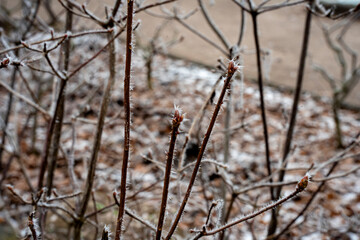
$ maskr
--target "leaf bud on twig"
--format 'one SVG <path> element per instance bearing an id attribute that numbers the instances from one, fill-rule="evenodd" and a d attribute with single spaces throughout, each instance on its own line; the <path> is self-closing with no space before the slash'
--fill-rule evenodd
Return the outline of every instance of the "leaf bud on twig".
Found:
<path id="1" fill-rule="evenodd" d="M 178 109 L 180 108 L 175 107 L 175 110 L 173 118 L 172 123 L 174 127 L 178 127 L 183 120 L 184 119 L 184 115 L 181 110 L 182 109 Z"/>
<path id="2" fill-rule="evenodd" d="M 305 190 L 308 185 L 309 177 L 308 175 L 305 175 L 298 183 L 296 187 L 296 190 L 299 192 L 303 192 L 301 191 Z"/>

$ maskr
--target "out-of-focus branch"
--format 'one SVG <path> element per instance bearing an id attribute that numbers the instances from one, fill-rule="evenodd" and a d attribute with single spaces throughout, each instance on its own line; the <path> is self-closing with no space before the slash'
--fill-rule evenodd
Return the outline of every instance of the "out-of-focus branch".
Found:
<path id="1" fill-rule="evenodd" d="M 63 39 L 67 37 L 68 38 L 75 38 L 84 36 L 88 35 L 104 33 L 108 33 L 114 29 L 109 29 L 107 30 L 95 30 L 85 31 L 77 33 L 68 33 L 62 34 L 58 36 L 52 36 L 49 38 L 44 39 L 32 42 L 27 42 L 26 44 L 29 46 L 34 45 L 41 44 L 45 42 L 51 41 L 55 41 Z M 8 52 L 13 51 L 24 48 L 26 47 L 22 44 L 19 44 L 19 45 L 5 49 L 0 51 L 0 54 L 3 54 Z"/>
<path id="2" fill-rule="evenodd" d="M 230 49 L 230 45 L 228 41 L 227 40 L 224 35 L 217 26 L 213 20 L 210 16 L 202 0 L 198 0 L 198 1 L 201 11 L 203 14 L 207 22 L 217 36 L 223 44 L 226 49 Z"/>

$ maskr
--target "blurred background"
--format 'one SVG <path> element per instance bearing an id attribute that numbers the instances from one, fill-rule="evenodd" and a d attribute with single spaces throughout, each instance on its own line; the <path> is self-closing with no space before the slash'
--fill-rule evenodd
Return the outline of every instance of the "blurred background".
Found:
<path id="1" fill-rule="evenodd" d="M 198 6 L 198 1 L 190 0 L 180 0 L 167 4 L 160 8 L 155 8 L 135 15 L 135 19 L 142 22 L 136 32 L 136 39 L 138 46 L 144 47 L 149 44 L 159 26 L 163 26 L 160 32 L 160 38 L 164 43 L 183 36 L 183 40 L 165 51 L 170 55 L 211 67 L 215 67 L 219 58 L 227 59 L 225 55 L 218 50 L 187 29 L 174 19 L 170 19 L 168 14 L 172 14 L 175 8 L 179 16 L 191 15 L 185 21 L 188 25 L 221 46 L 220 41 L 209 26 Z M 261 46 L 263 53 L 263 69 L 266 82 L 279 86 L 291 88 L 295 85 L 301 47 L 306 11 L 305 3 L 264 13 L 258 16 L 258 24 Z M 345 24 L 338 20 L 332 20 L 328 18 L 315 16 L 315 21 L 312 22 L 309 50 L 304 81 L 304 89 L 320 96 L 331 96 L 332 92 L 330 87 L 318 71 L 314 71 L 314 65 L 319 65 L 334 77 L 336 81 L 341 81 L 341 68 L 334 53 L 326 42 L 321 26 L 332 27 L 337 24 Z M 241 9 L 231 0 L 205 0 L 204 3 L 212 19 L 231 45 L 236 43 L 240 33 Z M 242 52 L 245 78 L 253 81 L 256 77 L 256 59 L 252 25 L 252 21 L 249 14 L 245 14 L 245 31 L 240 48 Z M 348 46 L 356 53 L 360 53 L 360 22 L 358 17 L 351 25 L 343 37 Z M 335 9 L 335 12 L 340 13 L 356 6 L 359 1 L 353 0 L 322 0 L 323 6 L 327 9 Z M 99 16 L 105 16 L 104 6 L 112 7 L 114 1 L 109 0 L 99 1 L 88 0 L 90 1 L 76 1 L 80 3 L 86 3 L 88 9 Z M 52 20 L 45 8 L 46 2 L 57 17 L 64 9 L 57 0 L 47 0 L 40 6 L 40 17 L 47 21 Z M 360 85 L 358 84 L 351 92 L 344 102 L 359 107 L 360 105 Z M 1 0 L 2 11 L 21 11 L 21 1 Z M 335 41 L 341 34 L 341 27 L 331 33 L 331 38 Z M 90 20 L 80 22 L 88 29 L 94 22 Z M 153 3 L 157 1 L 138 1 L 143 5 Z M 350 62 L 349 54 L 344 53 L 346 61 Z M 277 0 L 273 0 L 268 4 L 274 4 L 282 2 Z M 4 16 L 0 20 L 4 23 Z M 263 1 L 254 1 L 258 4 Z"/>

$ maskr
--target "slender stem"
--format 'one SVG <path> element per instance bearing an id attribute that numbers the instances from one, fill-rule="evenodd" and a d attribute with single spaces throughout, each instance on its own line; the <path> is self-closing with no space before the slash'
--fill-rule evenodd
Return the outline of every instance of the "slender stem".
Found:
<path id="1" fill-rule="evenodd" d="M 97 212 L 97 205 L 94 191 L 91 192 L 92 197 L 92 201 L 95 212 Z M 98 239 L 97 238 L 98 232 L 98 227 L 95 227 L 95 229 L 94 240 Z M 94 216 L 94 220 L 97 226 L 99 224 L 98 219 L 98 217 L 96 213 Z"/>
<path id="2" fill-rule="evenodd" d="M 228 56 L 228 51 L 223 49 L 223 48 L 200 32 L 194 28 L 192 27 L 188 24 L 182 19 L 176 16 L 175 19 L 176 20 L 186 28 L 205 41 L 217 49 L 226 56 Z"/>
<path id="3" fill-rule="evenodd" d="M 225 122 L 224 129 L 225 130 L 224 135 L 224 164 L 227 164 L 229 159 L 229 152 L 231 135 L 230 126 L 231 116 L 232 96 L 230 91 L 228 94 L 228 100 L 226 104 Z M 220 222 L 221 220 L 221 224 L 225 224 L 226 218 L 225 220 L 226 203 L 226 183 L 222 181 L 221 193 L 221 197 L 223 201 L 222 212 Z M 226 232 L 222 232 L 220 235 L 219 240 L 224 239 L 225 233 Z"/>
<path id="4" fill-rule="evenodd" d="M 113 31 L 108 35 L 109 43 L 109 70 L 110 74 L 108 82 L 102 99 L 99 117 L 98 120 L 95 137 L 92 149 L 92 152 L 90 160 L 90 165 L 88 169 L 88 172 L 84 194 L 85 193 L 81 201 L 80 206 L 77 212 L 78 218 L 74 225 L 74 240 L 80 240 L 81 227 L 84 222 L 84 216 L 90 199 L 93 183 L 95 179 L 95 173 L 97 160 L 100 147 L 101 143 L 102 134 L 104 126 L 105 118 L 110 100 L 111 95 L 111 91 L 115 81 L 115 43 L 113 42 L 114 38 L 114 33 Z"/>
<path id="5" fill-rule="evenodd" d="M 240 30 L 239 37 L 237 43 L 237 45 L 239 48 L 242 42 L 245 31 L 245 25 L 246 19 L 245 10 L 243 8 L 239 8 L 241 9 L 241 19 Z"/>
<path id="6" fill-rule="evenodd" d="M 8 102 L 5 116 L 4 121 L 4 125 L 2 130 L 3 132 L 1 142 L 1 144 L 4 146 L 2 147 L 0 147 L 0 169 L 2 172 L 3 168 L 2 156 L 3 154 L 3 148 L 4 148 L 6 139 L 6 129 L 8 125 L 9 119 L 10 118 L 13 101 L 13 93 L 11 92 L 9 92 L 8 97 Z M 17 67 L 16 66 L 13 70 L 13 72 L 11 78 L 11 83 L 10 88 L 13 89 L 14 89 L 15 84 L 16 80 Z"/>
<path id="7" fill-rule="evenodd" d="M 67 81 L 63 80 L 61 80 L 61 82 L 59 92 L 56 103 L 54 114 L 49 124 L 49 127 L 47 133 L 46 140 L 44 145 L 44 149 L 42 159 L 38 181 L 38 190 L 40 190 L 43 186 L 43 181 L 48 162 L 47 160 L 50 152 L 50 148 L 51 142 L 55 127 L 56 120 L 60 110 L 61 110 L 61 100 L 64 93 L 65 88 Z"/>
<path id="8" fill-rule="evenodd" d="M 34 222 L 33 220 L 34 216 L 34 212 L 30 213 L 30 214 L 28 218 L 28 226 L 31 232 L 33 239 L 33 240 L 37 240 L 38 238 L 37 239 L 37 234 L 35 228 Z"/>
<path id="9" fill-rule="evenodd" d="M 181 122 L 183 119 L 183 115 L 181 115 L 178 109 L 176 109 L 172 123 L 172 128 L 170 144 L 168 154 L 167 152 L 166 167 L 164 181 L 164 185 L 163 189 L 161 205 L 158 223 L 156 234 L 156 240 L 160 240 L 161 238 L 162 229 L 165 216 L 166 208 L 168 197 L 168 191 L 170 180 L 171 170 L 176 140 L 178 134 L 178 130 Z"/>
<path id="10" fill-rule="evenodd" d="M 58 114 L 53 117 L 56 118 L 54 130 L 54 135 L 51 141 L 49 164 L 48 170 L 47 181 L 47 195 L 50 196 L 52 191 L 54 173 L 56 166 L 56 162 L 59 148 L 60 144 L 61 132 L 63 122 L 65 107 L 65 89 L 60 97 L 59 105 L 60 103 Z M 63 68 L 66 73 L 69 68 L 70 52 L 71 40 L 67 38 L 64 42 L 64 63 Z M 66 21 L 65 32 L 71 32 L 72 28 L 72 12 L 67 11 L 66 17 Z M 67 83 L 63 83 L 64 79 L 60 79 L 60 85 Z M 68 7 L 71 8 L 70 4 Z"/>
<path id="11" fill-rule="evenodd" d="M 266 165 L 269 177 L 271 174 L 270 151 L 269 147 L 268 136 L 267 124 L 265 108 L 264 96 L 263 85 L 262 71 L 261 58 L 260 53 L 261 55 L 261 50 L 260 46 L 258 33 L 257 18 L 257 12 L 252 10 L 251 14 L 253 22 L 253 30 L 256 48 L 257 65 L 258 75 L 258 84 L 260 95 L 260 101 L 261 113 L 263 128 L 264 139 L 265 145 Z M 275 199 L 272 186 L 270 189 L 271 199 L 273 200 Z M 270 178 L 269 182 L 272 182 L 272 178 Z"/>
<path id="12" fill-rule="evenodd" d="M 40 44 L 44 42 L 51 41 L 55 41 L 63 38 L 67 35 L 67 38 L 73 38 L 85 36 L 91 34 L 107 33 L 110 31 L 108 30 L 95 30 L 91 31 L 87 31 L 76 33 L 69 34 L 62 34 L 56 37 L 52 37 L 32 42 L 26 44 L 29 45 L 33 45 Z M 2 54 L 16 50 L 23 48 L 25 48 L 26 47 L 22 44 L 16 46 L 8 48 L 5 49 L 0 51 L 0 54 Z"/>
<path id="13" fill-rule="evenodd" d="M 213 20 L 210 16 L 202 0 L 198 0 L 198 1 L 201 11 L 203 14 L 207 22 L 212 29 L 214 33 L 215 33 L 222 43 L 226 49 L 230 49 L 230 45 L 228 41 L 227 40 L 224 35 L 217 26 Z"/>
<path id="14" fill-rule="evenodd" d="M 176 1 L 178 0 L 165 0 L 165 1 L 153 3 L 147 5 L 143 7 L 141 7 L 135 10 L 134 12 L 135 14 L 151 8 L 152 8 L 166 4 Z M 126 18 L 127 20 L 127 16 L 125 16 L 120 20 L 124 21 Z"/>
<path id="15" fill-rule="evenodd" d="M 127 11 L 127 28 L 126 51 L 125 76 L 124 81 L 124 102 L 125 118 L 124 141 L 123 159 L 122 168 L 121 182 L 120 191 L 120 199 L 119 210 L 116 227 L 115 240 L 120 240 L 121 237 L 123 220 L 125 209 L 126 191 L 128 160 L 129 162 L 130 138 L 130 117 L 131 113 L 130 106 L 130 91 L 131 69 L 132 43 L 133 17 L 133 10 L 134 0 L 128 0 Z"/>
<path id="16" fill-rule="evenodd" d="M 337 148 L 343 148 L 342 135 L 341 125 L 341 121 L 339 115 L 340 101 L 338 98 L 338 94 L 336 93 L 334 94 L 333 95 L 333 100 L 332 106 L 333 116 L 335 124 L 335 136 L 337 144 Z"/>
<path id="17" fill-rule="evenodd" d="M 109 40 L 107 44 L 94 55 L 89 59 L 83 63 L 78 67 L 74 70 L 68 75 L 68 79 L 69 79 L 73 76 L 85 66 L 88 64 L 101 54 L 104 50 L 106 48 L 111 45 L 116 38 L 124 31 L 124 27 L 123 29 L 122 27 L 116 35 L 112 34 L 111 33 L 112 38 L 110 39 Z M 108 32 L 109 33 L 113 32 L 113 29 L 109 29 Z"/>
<path id="18" fill-rule="evenodd" d="M 47 176 L 46 180 L 47 196 L 51 196 L 53 185 L 53 181 L 56 167 L 59 148 L 60 147 L 61 133 L 63 123 L 65 107 L 65 92 L 67 80 L 60 77 L 60 85 L 62 90 L 59 94 L 56 103 L 56 110 L 52 119 L 54 121 L 53 135 L 48 137 L 50 137 L 50 142 L 45 144 L 49 149 L 44 150 L 49 152 L 48 160 L 43 158 L 43 163 L 40 167 L 45 167 L 46 163 L 49 162 L 47 169 Z M 63 70 L 67 73 L 69 67 L 70 51 L 70 39 L 65 39 L 63 47 L 64 55 L 64 59 Z M 65 32 L 71 32 L 72 28 L 72 12 L 67 10 L 66 17 Z M 40 226 L 43 234 L 45 228 L 47 212 L 40 212 Z M 42 171 L 40 172 L 43 174 L 46 172 Z M 61 40 L 57 45 L 62 42 Z M 39 181 L 42 185 L 42 179 L 41 182 Z M 47 58 L 49 56 L 46 54 Z M 43 175 L 40 176 L 43 177 Z"/>
<path id="19" fill-rule="evenodd" d="M 45 57 L 48 63 L 56 74 L 60 79 L 60 86 L 58 96 L 56 101 L 55 110 L 51 120 L 50 121 L 49 126 L 46 137 L 46 141 L 45 141 L 43 154 L 41 163 L 40 172 L 38 180 L 38 190 L 40 190 L 43 186 L 43 181 L 45 173 L 48 163 L 48 157 L 50 152 L 50 148 L 56 124 L 57 118 L 62 110 L 62 105 L 64 93 L 66 85 L 68 79 L 63 78 L 53 66 L 47 52 L 45 46 L 47 45 L 44 45 L 44 49 Z"/>
<path id="20" fill-rule="evenodd" d="M 211 104 L 212 104 L 212 99 L 215 95 L 217 85 L 219 84 L 222 78 L 223 77 L 219 77 L 218 79 L 212 87 L 211 91 L 209 93 L 206 98 L 206 99 L 195 117 L 190 127 L 185 139 L 184 145 L 183 145 L 178 166 L 178 170 L 181 172 L 188 166 L 191 164 L 187 164 L 189 165 L 183 167 L 183 165 L 185 161 L 186 154 L 185 153 L 186 148 L 189 141 L 194 136 L 198 136 L 198 130 L 196 133 L 195 130 L 200 128 L 198 126 L 201 121 L 202 123 L 202 119 L 205 113 L 206 108 Z"/>
<path id="21" fill-rule="evenodd" d="M 31 7 L 31 9 L 33 12 L 32 16 L 31 16 L 29 21 L 27 22 L 26 27 L 21 37 L 21 39 L 25 39 L 27 34 L 28 34 L 32 27 L 34 23 L 37 16 L 38 11 L 40 6 L 41 0 L 36 0 L 34 8 Z M 29 16 L 24 16 L 24 18 L 26 18 Z"/>
<path id="22" fill-rule="evenodd" d="M 284 169 L 280 170 L 279 175 L 278 181 L 282 182 L 285 176 L 286 171 L 285 171 L 287 164 L 285 161 L 290 151 L 293 134 L 295 128 L 296 122 L 296 117 L 298 110 L 298 106 L 300 98 L 305 67 L 308 45 L 310 36 L 311 22 L 311 18 L 312 14 L 311 11 L 308 11 L 306 16 L 304 32 L 303 36 L 302 51 L 301 53 L 299 67 L 295 92 L 290 121 L 289 127 L 287 132 L 282 161 L 282 165 L 284 162 Z M 277 212 L 273 211 L 271 220 L 269 225 L 268 232 L 268 236 L 273 235 L 276 231 L 277 225 L 277 221 L 275 220 Z M 275 189 L 275 198 L 279 197 L 281 193 L 282 186 L 280 186 Z"/>
<path id="23" fill-rule="evenodd" d="M 16 91 L 5 83 L 0 80 L 0 85 L 6 89 L 9 93 L 14 94 L 12 95 L 20 99 L 37 110 L 43 114 L 45 119 L 47 120 L 50 118 L 50 114 L 44 109 L 39 105 L 35 103 L 31 100 L 26 97 L 20 93 Z"/>
<path id="24" fill-rule="evenodd" d="M 112 17 L 115 18 L 116 15 L 121 4 L 122 0 L 116 0 L 112 13 Z"/>
<path id="25" fill-rule="evenodd" d="M 224 221 L 225 222 L 227 222 L 229 220 L 231 211 L 232 208 L 238 195 L 238 194 L 233 193 L 229 204 L 228 209 L 225 216 Z"/>
<path id="26" fill-rule="evenodd" d="M 296 122 L 296 117 L 298 110 L 298 106 L 300 98 L 302 87 L 303 78 L 304 72 L 307 53 L 308 45 L 310 36 L 311 20 L 312 13 L 308 10 L 307 14 L 304 31 L 302 49 L 300 60 L 298 73 L 296 86 L 293 103 L 291 116 L 286 138 L 283 154 L 282 163 L 285 161 L 290 151 L 293 134 L 295 128 Z M 281 170 L 279 173 L 279 182 L 283 181 L 284 176 L 285 174 L 285 170 Z M 278 197 L 281 191 L 281 187 L 277 187 L 275 196 Z M 282 167 L 286 168 L 286 164 Z"/>
<path id="27" fill-rule="evenodd" d="M 221 215 L 224 215 L 223 219 L 221 224 L 225 224 L 228 220 L 230 216 L 231 211 L 235 201 L 238 195 L 239 194 L 233 193 L 231 197 L 231 199 L 227 208 L 227 210 L 225 213 L 226 208 L 226 204 L 224 202 L 223 214 Z M 225 239 L 225 230 L 219 233 L 219 240 L 221 240 Z M 225 186 L 225 183 L 224 184 Z"/>
<path id="28" fill-rule="evenodd" d="M 220 95 L 213 114 L 208 128 L 202 143 L 192 175 L 186 192 L 183 200 L 168 234 L 165 239 L 169 240 L 175 231 L 182 215 L 188 200 L 198 172 L 201 162 L 203 156 L 213 128 L 214 126 L 218 115 L 226 93 L 227 89 L 229 89 L 231 81 L 233 75 L 237 69 L 232 60 L 229 65 L 227 76 Z"/>
<path id="29" fill-rule="evenodd" d="M 285 2 L 285 3 L 276 4 L 269 6 L 262 7 L 258 12 L 260 14 L 266 12 L 271 11 L 282 8 L 287 7 L 288 7 L 300 4 L 307 2 L 307 0 L 301 0 L 297 1 L 288 3 Z"/>

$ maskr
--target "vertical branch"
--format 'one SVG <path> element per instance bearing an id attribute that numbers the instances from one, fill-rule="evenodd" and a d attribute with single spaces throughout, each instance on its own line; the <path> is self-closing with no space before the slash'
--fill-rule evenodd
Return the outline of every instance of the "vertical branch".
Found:
<path id="1" fill-rule="evenodd" d="M 96 224 L 97 225 L 99 224 L 98 220 L 97 211 L 97 205 L 94 191 L 92 191 L 92 201 L 94 209 L 95 214 L 94 215 L 94 220 Z M 98 231 L 98 227 L 99 226 L 95 226 L 95 230 L 94 239 L 95 240 L 97 239 Z"/>
<path id="2" fill-rule="evenodd" d="M 152 64 L 154 56 L 154 51 L 155 50 L 151 49 L 148 57 L 147 57 L 145 65 L 147 69 L 147 81 L 148 89 L 151 90 L 153 89 L 152 82 Z"/>
<path id="3" fill-rule="evenodd" d="M 72 131 L 72 141 L 69 156 L 68 154 L 68 159 L 67 163 L 68 167 L 68 173 L 71 185 L 72 185 L 73 189 L 78 190 L 79 190 L 79 188 L 75 174 L 74 170 L 75 158 L 75 154 L 76 136 L 75 125 L 76 123 L 73 119 L 72 121 L 71 127 Z"/>
<path id="4" fill-rule="evenodd" d="M 125 118 L 124 141 L 123 159 L 122 168 L 121 182 L 120 191 L 120 198 L 119 211 L 117 219 L 116 231 L 115 236 L 115 240 L 120 240 L 125 207 L 126 188 L 127 172 L 129 156 L 130 144 L 130 90 L 131 68 L 132 45 L 133 15 L 133 8 L 134 0 L 128 0 L 127 13 L 127 28 L 126 51 L 125 76 L 124 81 L 124 102 Z"/>
<path id="5" fill-rule="evenodd" d="M 240 28 L 239 37 L 237 43 L 237 45 L 239 48 L 242 42 L 245 31 L 245 23 L 246 19 L 245 10 L 242 8 L 240 8 L 241 12 L 241 21 Z"/>
<path id="6" fill-rule="evenodd" d="M 112 17 L 115 18 L 115 17 L 122 2 L 122 0 L 116 0 L 112 13 Z"/>
<path id="7" fill-rule="evenodd" d="M 203 156 L 213 128 L 214 126 L 218 115 L 225 96 L 226 92 L 230 87 L 231 80 L 234 74 L 238 68 L 232 60 L 229 64 L 227 75 L 220 95 L 213 114 L 209 125 L 207 131 L 205 135 L 199 152 L 192 174 L 188 187 L 180 207 L 170 229 L 168 234 L 165 239 L 169 240 L 175 231 L 182 215 L 186 205 L 191 193 L 201 162 Z"/>
<path id="8" fill-rule="evenodd" d="M 108 36 L 109 42 L 109 71 L 110 75 L 102 100 L 101 104 L 100 113 L 98 119 L 95 137 L 92 149 L 92 152 L 90 160 L 90 164 L 88 170 L 86 185 L 83 197 L 81 201 L 80 206 L 77 211 L 78 218 L 74 225 L 74 240 L 80 240 L 81 234 L 81 228 L 85 220 L 84 217 L 90 198 L 92 189 L 93 183 L 95 179 L 95 173 L 98 155 L 101 143 L 101 139 L 106 115 L 111 95 L 111 91 L 115 81 L 115 64 L 116 60 L 115 53 L 115 44 L 113 40 L 115 35 L 113 30 Z"/>
<path id="9" fill-rule="evenodd" d="M 156 240 L 160 240 L 161 238 L 161 234 L 164 220 L 165 216 L 166 208 L 168 197 L 168 191 L 170 180 L 171 170 L 176 140 L 178 134 L 178 130 L 182 121 L 184 117 L 184 115 L 180 113 L 179 109 L 175 109 L 174 118 L 173 116 L 172 125 L 171 139 L 170 141 L 169 150 L 167 154 L 166 165 L 166 167 L 164 179 L 164 183 L 162 197 L 160 212 L 159 217 L 158 224 L 156 232 Z"/>
<path id="10" fill-rule="evenodd" d="M 56 23 L 57 19 L 56 15 L 52 9 L 51 6 L 51 0 L 44 0 L 46 1 L 42 1 L 44 2 L 44 6 L 51 20 L 49 23 L 49 25 L 54 25 L 52 24 Z"/>
<path id="11" fill-rule="evenodd" d="M 60 144 L 61 132 L 64 115 L 65 103 L 65 90 L 59 97 L 60 98 L 59 103 L 59 109 L 58 114 L 53 117 L 56 118 L 53 137 L 51 141 L 50 151 L 49 158 L 49 162 L 47 180 L 46 186 L 48 190 L 46 195 L 50 196 L 52 191 L 54 173 L 56 166 L 57 157 Z M 64 41 L 63 49 L 64 47 L 64 64 L 63 68 L 66 73 L 69 67 L 70 51 L 70 46 L 71 42 L 70 37 Z M 67 10 L 66 21 L 65 32 L 71 32 L 72 28 L 72 12 Z M 65 79 L 60 79 L 60 85 L 66 84 Z M 68 6 L 71 10 L 71 6 L 68 2 Z"/>
<path id="12" fill-rule="evenodd" d="M 45 144 L 47 149 L 44 151 L 48 151 L 49 157 L 48 155 L 49 161 L 47 158 L 43 159 L 44 163 L 49 162 L 47 169 L 48 174 L 46 180 L 47 194 L 48 198 L 52 192 L 54 174 L 56 167 L 59 148 L 60 147 L 61 133 L 63 122 L 65 107 L 65 92 L 67 81 L 67 79 L 60 78 L 60 87 L 56 104 L 54 115 L 52 119 L 53 125 L 53 133 L 49 135 L 50 142 Z M 67 38 L 64 42 L 63 49 L 64 47 L 64 63 L 63 68 L 66 73 L 69 65 L 70 51 L 70 38 Z M 65 32 L 72 31 L 72 12 L 67 10 L 66 17 Z M 46 212 L 40 214 L 40 224 L 42 231 L 45 229 L 46 219 Z M 38 183 L 42 185 L 42 180 Z M 70 4 L 67 5 L 71 8 Z M 45 168 L 40 169 L 45 170 Z M 43 164 L 42 167 L 45 167 Z M 44 170 L 42 173 L 44 174 Z M 61 53 L 60 56 L 61 59 Z M 40 176 L 43 177 L 43 175 Z"/>
<path id="13" fill-rule="evenodd" d="M 36 19 L 38 11 L 40 6 L 41 0 L 36 0 L 34 8 L 30 9 L 33 11 L 31 16 L 30 16 L 29 20 L 25 26 L 25 30 L 23 32 L 20 40 L 25 39 L 27 34 L 28 34 L 32 27 Z M 24 19 L 27 19 L 28 17 L 29 16 L 25 16 Z"/>
<path id="14" fill-rule="evenodd" d="M 224 163 L 226 164 L 228 163 L 229 153 L 230 135 L 230 129 L 231 111 L 231 104 L 232 102 L 231 93 L 229 90 L 228 95 L 228 97 L 226 106 L 225 121 L 225 130 L 224 153 Z"/>
<path id="15" fill-rule="evenodd" d="M 61 111 L 61 101 L 63 97 L 67 81 L 67 79 L 61 79 L 60 84 L 60 86 L 58 96 L 56 101 L 55 110 L 52 119 L 50 120 L 49 127 L 47 133 L 43 152 L 42 159 L 39 176 L 38 181 L 38 190 L 40 190 L 43 186 L 43 181 L 45 173 L 48 163 L 48 158 L 50 151 L 51 141 L 53 138 L 57 117 L 58 116 L 60 111 Z"/>
<path id="16" fill-rule="evenodd" d="M 31 150 L 35 152 L 39 152 L 38 151 L 36 148 L 37 132 L 37 130 L 36 132 L 38 125 L 38 119 L 37 121 L 38 112 L 35 108 L 34 110 L 33 117 L 33 122 L 31 128 Z M 36 96 L 37 101 L 40 102 L 43 94 L 44 92 L 42 89 L 42 85 L 41 81 L 38 80 L 36 75 L 33 72 L 33 77 L 35 77 L 37 81 L 37 85 Z"/>
<path id="17" fill-rule="evenodd" d="M 35 227 L 34 221 L 34 217 L 35 213 L 33 211 L 28 217 L 28 226 L 30 230 L 33 240 L 37 240 L 38 239 L 37 237 L 37 233 Z"/>
<path id="18" fill-rule="evenodd" d="M 228 100 L 226 104 L 225 122 L 224 129 L 224 164 L 227 164 L 229 159 L 229 148 L 231 135 L 229 134 L 231 133 L 230 129 L 231 111 L 232 101 L 231 92 L 229 92 L 228 95 Z M 226 185 L 225 181 L 222 182 L 221 193 L 221 197 L 223 201 L 222 211 L 221 218 L 220 220 L 221 224 L 225 224 L 226 218 L 225 220 L 226 200 Z M 219 239 L 224 239 L 224 233 L 223 231 L 220 235 Z"/>
<path id="19" fill-rule="evenodd" d="M 339 98 L 339 92 L 335 92 L 333 95 L 332 106 L 333 116 L 335 124 L 335 136 L 337 144 L 337 148 L 343 148 L 342 133 L 341 126 L 341 122 L 339 114 L 340 107 L 341 105 L 341 101 Z"/>
<path id="20" fill-rule="evenodd" d="M 6 138 L 6 129 L 8 125 L 12 107 L 13 99 L 13 94 L 10 92 L 9 92 L 7 105 L 6 112 L 4 120 L 4 125 L 2 129 L 3 135 L 2 133 L 0 152 L 0 170 L 2 171 L 7 169 L 5 168 L 7 167 L 3 166 L 2 156 L 3 154 L 3 150 L 5 146 Z M 15 84 L 16 80 L 17 67 L 15 67 L 12 74 L 10 86 L 11 86 L 11 89 L 14 89 Z M 4 172 L 1 173 L 4 175 Z"/>
<path id="21" fill-rule="evenodd" d="M 198 0 L 199 5 L 202 12 L 207 22 L 212 29 L 214 33 L 215 33 L 222 43 L 226 49 L 230 49 L 230 45 L 225 37 L 218 27 L 216 25 L 212 18 L 210 16 L 202 0 Z"/>
<path id="22" fill-rule="evenodd" d="M 256 10 L 252 10 L 251 13 L 252 18 L 253 22 L 253 30 L 255 42 L 256 50 L 257 63 L 258 77 L 258 84 L 260 95 L 260 99 L 261 113 L 263 128 L 265 147 L 266 161 L 266 165 L 269 177 L 271 175 L 270 154 L 269 144 L 268 139 L 267 120 L 266 119 L 265 106 L 264 97 L 263 86 L 262 71 L 261 58 L 260 53 L 261 55 L 261 50 L 260 46 L 258 33 L 257 18 L 258 14 Z M 274 188 L 270 187 L 270 192 L 272 200 L 275 200 L 274 196 L 273 189 Z M 270 178 L 270 182 L 272 182 L 272 178 Z"/>
<path id="23" fill-rule="evenodd" d="M 308 10 L 305 22 L 303 40 L 299 66 L 297 80 L 292 109 L 289 126 L 287 133 L 284 149 L 282 161 L 282 165 L 285 161 L 290 151 L 293 134 L 295 127 L 296 123 L 296 119 L 302 86 L 304 72 L 307 53 L 308 46 L 310 35 L 311 23 L 311 19 L 312 13 Z M 277 212 L 273 211 L 271 220 L 269 225 L 268 232 L 268 236 L 269 236 L 275 233 L 277 228 L 276 213 Z M 279 177 L 278 181 L 281 182 L 283 181 L 285 174 L 286 162 L 285 165 L 279 173 Z M 282 187 L 280 185 L 275 191 L 275 198 L 279 198 L 281 191 Z"/>

